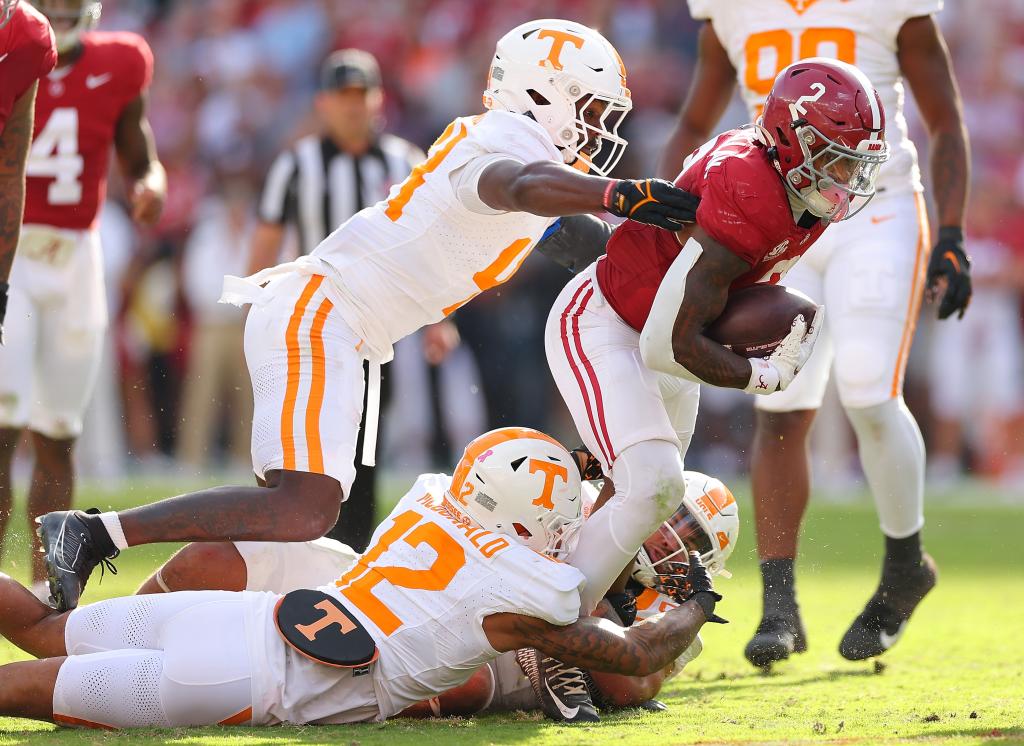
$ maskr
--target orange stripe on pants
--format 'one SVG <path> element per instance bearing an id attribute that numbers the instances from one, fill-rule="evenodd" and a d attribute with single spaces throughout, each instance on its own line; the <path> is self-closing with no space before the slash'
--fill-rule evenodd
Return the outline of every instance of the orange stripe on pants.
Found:
<path id="1" fill-rule="evenodd" d="M 310 329 L 310 338 L 312 358 L 312 380 L 305 418 L 305 424 L 308 455 L 308 471 L 316 473 L 323 473 L 323 455 L 319 429 L 321 409 L 324 397 L 325 381 L 325 355 L 323 337 L 323 329 L 328 315 L 333 307 L 331 300 L 324 298 L 317 310 Z"/>
<path id="2" fill-rule="evenodd" d="M 295 306 L 286 331 L 287 363 L 287 380 L 285 397 L 282 410 L 280 433 L 284 453 L 283 468 L 291 470 L 296 469 L 296 459 L 294 435 L 294 415 L 301 374 L 301 362 L 299 344 L 299 329 L 309 301 L 325 278 L 321 275 L 312 275 L 308 281 Z"/>
<path id="3" fill-rule="evenodd" d="M 219 722 L 218 725 L 225 726 L 241 725 L 249 723 L 251 721 L 253 713 L 252 707 L 251 706 Z"/>
<path id="4" fill-rule="evenodd" d="M 915 201 L 919 225 L 919 238 L 917 243 L 913 273 L 914 277 L 908 302 L 908 309 L 892 382 L 891 397 L 895 398 L 901 394 L 909 352 L 911 347 L 923 296 L 926 267 L 925 255 L 930 242 L 930 233 L 925 201 L 922 193 L 915 193 Z"/>
<path id="5" fill-rule="evenodd" d="M 113 726 L 91 721 L 84 719 L 57 713 L 53 713 L 53 719 L 55 723 L 69 727 L 82 727 L 86 728 L 110 731 L 115 731 L 118 729 Z"/>

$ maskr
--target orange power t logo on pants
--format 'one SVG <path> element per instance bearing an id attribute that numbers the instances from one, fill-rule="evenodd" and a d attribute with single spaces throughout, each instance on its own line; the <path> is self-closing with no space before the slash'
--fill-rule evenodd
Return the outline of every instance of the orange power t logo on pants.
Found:
<path id="1" fill-rule="evenodd" d="M 533 505 L 541 506 L 547 509 L 553 509 L 552 493 L 554 488 L 555 478 L 560 477 L 562 481 L 567 483 L 568 479 L 568 472 L 566 467 L 556 464 L 550 462 L 531 459 L 529 463 L 529 469 L 531 474 L 536 473 L 539 471 L 544 473 L 545 479 L 541 495 L 533 501 Z"/>

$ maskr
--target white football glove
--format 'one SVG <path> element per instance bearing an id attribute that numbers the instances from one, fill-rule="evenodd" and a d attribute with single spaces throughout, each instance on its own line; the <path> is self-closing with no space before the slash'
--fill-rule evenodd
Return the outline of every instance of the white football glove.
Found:
<path id="1" fill-rule="evenodd" d="M 759 394 L 768 394 L 786 389 L 810 357 L 824 321 L 824 305 L 819 307 L 809 327 L 802 314 L 797 316 L 792 323 L 791 330 L 769 357 L 764 359 L 750 359 L 752 371 L 749 383 L 744 390 L 748 393 Z"/>

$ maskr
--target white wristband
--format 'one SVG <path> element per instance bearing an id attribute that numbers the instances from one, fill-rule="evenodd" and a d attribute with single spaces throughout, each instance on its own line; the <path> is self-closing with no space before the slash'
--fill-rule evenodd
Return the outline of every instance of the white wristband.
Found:
<path id="1" fill-rule="evenodd" d="M 780 375 L 775 365 L 764 359 L 753 358 L 749 360 L 751 367 L 751 374 L 749 382 L 744 391 L 753 394 L 770 394 L 780 389 Z"/>

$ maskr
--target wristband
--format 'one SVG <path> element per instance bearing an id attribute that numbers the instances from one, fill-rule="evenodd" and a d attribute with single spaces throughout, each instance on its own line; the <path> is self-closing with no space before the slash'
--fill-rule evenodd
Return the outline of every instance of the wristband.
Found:
<path id="1" fill-rule="evenodd" d="M 768 394 L 778 391 L 781 379 L 778 370 L 772 363 L 765 359 L 751 358 L 749 361 L 751 365 L 751 374 L 750 379 L 744 391 L 751 394 Z"/>
<path id="2" fill-rule="evenodd" d="M 602 199 L 602 206 L 607 210 L 613 212 L 611 202 L 611 194 L 618 185 L 618 181 L 614 180 L 610 180 L 604 192 Z"/>
<path id="3" fill-rule="evenodd" d="M 944 226 L 939 228 L 938 233 L 938 241 L 952 241 L 958 244 L 962 244 L 964 240 L 963 229 L 959 226 Z"/>

